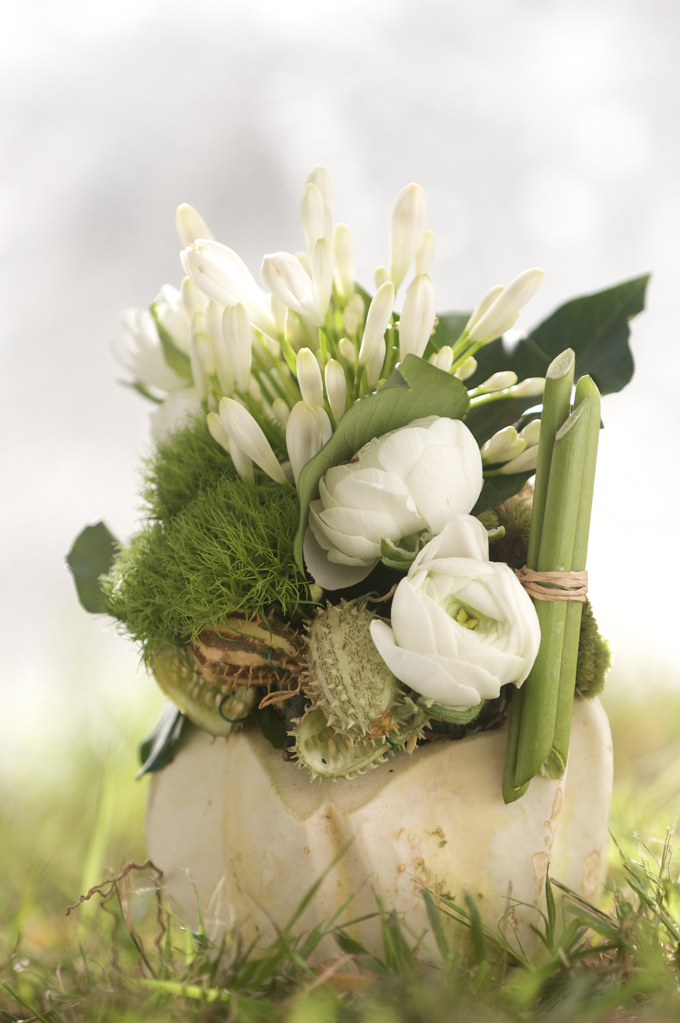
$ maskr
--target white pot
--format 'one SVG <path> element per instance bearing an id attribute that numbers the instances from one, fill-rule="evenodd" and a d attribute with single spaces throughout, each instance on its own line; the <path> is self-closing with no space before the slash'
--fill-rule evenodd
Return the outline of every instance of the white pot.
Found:
<path id="1" fill-rule="evenodd" d="M 576 700 L 567 773 L 561 781 L 536 777 L 523 798 L 507 806 L 502 802 L 501 783 L 506 742 L 506 729 L 420 746 L 411 757 L 401 754 L 354 780 L 310 782 L 308 774 L 282 758 L 252 726 L 225 739 L 194 730 L 171 764 L 151 780 L 145 830 L 150 858 L 163 870 L 165 887 L 184 915 L 195 927 L 195 885 L 209 934 L 217 940 L 225 928 L 239 930 L 247 943 L 260 931 L 262 945 L 276 936 L 271 921 L 285 925 L 308 888 L 351 838 L 353 843 L 328 876 L 296 927 L 306 931 L 333 914 L 352 893 L 358 893 L 338 923 L 376 911 L 374 892 L 398 912 L 415 935 L 430 931 L 420 886 L 452 895 L 461 903 L 465 889 L 474 893 L 484 922 L 495 928 L 507 912 L 527 953 L 535 949 L 538 940 L 529 925 L 540 923 L 533 907 L 543 907 L 545 870 L 588 899 L 596 899 L 605 872 L 613 769 L 611 738 L 607 717 L 598 700 Z M 378 923 L 370 921 L 352 927 L 348 932 L 377 954 L 382 950 Z M 325 938 L 317 957 L 333 957 L 338 948 Z M 529 906 L 509 904 L 508 896 Z"/>

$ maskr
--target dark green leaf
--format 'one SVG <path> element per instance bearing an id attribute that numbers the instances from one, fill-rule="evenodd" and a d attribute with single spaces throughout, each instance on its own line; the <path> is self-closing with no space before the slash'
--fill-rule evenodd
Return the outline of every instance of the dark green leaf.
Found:
<path id="1" fill-rule="evenodd" d="M 349 460 L 370 440 L 385 433 L 407 425 L 414 420 L 432 415 L 463 418 L 468 406 L 467 390 L 460 381 L 412 355 L 408 355 L 398 370 L 394 371 L 380 390 L 356 402 L 343 416 L 333 437 L 319 453 L 305 465 L 300 475 L 298 489 L 301 509 L 295 551 L 298 564 L 303 569 L 302 548 L 310 504 L 318 495 L 319 479 L 333 466 Z"/>
<path id="2" fill-rule="evenodd" d="M 426 888 L 423 888 L 422 893 L 425 904 L 429 922 L 441 957 L 445 962 L 449 959 L 450 952 L 448 943 L 443 925 L 442 916 L 438 908 L 430 891 Z"/>
<path id="3" fill-rule="evenodd" d="M 477 966 L 481 966 L 487 959 L 483 926 L 477 905 L 473 895 L 468 891 L 464 891 L 464 899 L 468 910 L 474 958 Z"/>
<path id="4" fill-rule="evenodd" d="M 184 728 L 186 719 L 177 706 L 169 700 L 166 700 L 159 717 L 151 733 L 140 743 L 139 752 L 139 758 L 142 765 L 136 776 L 137 780 L 145 774 L 157 772 L 164 768 L 172 759 L 176 750 Z"/>
<path id="5" fill-rule="evenodd" d="M 511 475 L 486 478 L 479 498 L 471 513 L 476 516 L 489 509 L 494 508 L 519 492 L 530 477 L 536 473 L 530 471 Z"/>
<path id="6" fill-rule="evenodd" d="M 167 365 L 180 376 L 190 382 L 193 378 L 189 356 L 179 348 L 172 337 L 161 323 L 157 311 L 157 303 L 152 303 L 149 308 L 154 320 L 162 346 L 164 359 Z"/>
<path id="7" fill-rule="evenodd" d="M 628 342 L 630 334 L 629 321 L 643 310 L 649 275 L 644 275 L 600 292 L 575 299 L 558 308 L 550 317 L 530 332 L 529 336 L 509 345 L 500 338 L 477 352 L 478 370 L 469 383 L 475 387 L 497 371 L 514 370 L 520 380 L 533 376 L 544 376 L 550 362 L 567 347 L 576 352 L 576 377 L 586 374 L 591 375 L 603 395 L 620 391 L 632 379 L 634 364 Z"/>
<path id="8" fill-rule="evenodd" d="M 271 744 L 274 749 L 280 750 L 286 748 L 287 744 L 286 728 L 283 721 L 272 706 L 268 706 L 255 711 L 254 716 L 257 724 L 263 736 Z"/>
<path id="9" fill-rule="evenodd" d="M 94 525 L 85 527 L 76 539 L 66 558 L 68 566 L 73 574 L 80 603 L 89 613 L 107 613 L 107 600 L 98 578 L 109 571 L 120 544 L 101 521 Z"/>

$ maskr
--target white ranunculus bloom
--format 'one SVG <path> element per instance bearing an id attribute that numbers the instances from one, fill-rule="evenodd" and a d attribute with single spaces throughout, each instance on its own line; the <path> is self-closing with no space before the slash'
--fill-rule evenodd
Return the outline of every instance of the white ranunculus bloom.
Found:
<path id="1" fill-rule="evenodd" d="M 477 443 L 469 430 L 460 420 L 431 416 L 372 440 L 361 449 L 350 463 L 331 467 L 319 483 L 319 500 L 312 502 L 304 550 L 307 566 L 317 583 L 326 589 L 339 589 L 364 579 L 381 557 L 380 541 L 383 537 L 395 543 L 404 537 L 426 529 L 437 535 L 453 517 L 470 511 L 479 496 L 483 482 L 481 457 Z"/>
<path id="2" fill-rule="evenodd" d="M 122 312 L 121 317 L 127 333 L 124 337 L 114 340 L 112 347 L 113 355 L 122 366 L 132 374 L 133 379 L 137 382 L 166 391 L 173 391 L 186 386 L 187 381 L 174 372 L 166 363 L 156 325 L 150 312 L 144 309 L 127 309 Z"/>
<path id="3" fill-rule="evenodd" d="M 488 540 L 485 528 L 473 516 L 463 515 L 448 522 L 440 534 L 423 548 L 394 594 L 391 613 L 391 627 L 382 621 L 373 621 L 370 631 L 377 649 L 395 676 L 419 693 L 443 706 L 462 709 L 477 706 L 481 700 L 498 697 L 502 685 L 513 683 L 519 687 L 527 677 L 537 655 L 540 642 L 540 627 L 534 605 L 508 565 L 488 561 Z"/>

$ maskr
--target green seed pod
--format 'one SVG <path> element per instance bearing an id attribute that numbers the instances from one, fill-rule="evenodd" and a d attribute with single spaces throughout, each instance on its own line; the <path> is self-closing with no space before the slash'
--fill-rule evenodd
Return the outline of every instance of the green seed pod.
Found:
<path id="1" fill-rule="evenodd" d="M 303 681 L 305 695 L 312 701 L 312 708 L 319 708 L 334 731 L 355 739 L 367 737 L 374 739 L 385 736 L 394 725 L 391 713 L 402 702 L 397 680 L 378 653 L 368 629 L 375 615 L 353 602 L 343 602 L 337 606 L 330 606 L 317 612 L 309 631 L 306 674 Z"/>
<path id="2" fill-rule="evenodd" d="M 389 735 L 371 739 L 357 739 L 336 731 L 328 721 L 321 709 L 318 707 L 307 711 L 295 730 L 296 742 L 293 752 L 300 766 L 310 771 L 312 778 L 344 778 L 348 780 L 378 766 L 397 751 L 412 753 L 427 721 L 423 713 L 417 713 L 410 718 L 409 724 L 391 731 Z"/>

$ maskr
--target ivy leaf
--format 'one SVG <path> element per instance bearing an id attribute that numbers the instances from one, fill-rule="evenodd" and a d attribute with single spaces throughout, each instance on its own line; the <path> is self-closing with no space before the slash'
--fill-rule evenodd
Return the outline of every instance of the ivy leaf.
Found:
<path id="1" fill-rule="evenodd" d="M 358 401 L 346 411 L 331 439 L 319 453 L 305 465 L 299 477 L 298 492 L 300 503 L 300 521 L 295 543 L 295 554 L 298 565 L 304 571 L 302 547 L 311 502 L 318 497 L 318 482 L 331 467 L 349 460 L 369 441 L 388 432 L 408 425 L 413 420 L 433 415 L 459 419 L 465 415 L 469 402 L 465 386 L 460 381 L 413 355 L 408 355 L 401 364 L 399 370 L 394 371 L 380 390 Z"/>
<path id="2" fill-rule="evenodd" d="M 167 365 L 180 376 L 189 381 L 193 381 L 190 359 L 188 355 L 179 348 L 172 337 L 159 320 L 157 308 L 157 303 L 152 303 L 149 308 L 154 320 L 161 343 L 164 358 Z"/>
<path id="3" fill-rule="evenodd" d="M 470 514 L 477 516 L 483 512 L 494 508 L 516 494 L 521 490 L 528 479 L 535 475 L 535 470 L 509 475 L 504 475 L 485 478 L 480 496 Z"/>
<path id="4" fill-rule="evenodd" d="M 187 719 L 177 706 L 171 700 L 166 700 L 159 717 L 152 731 L 141 743 L 139 749 L 139 756 L 142 766 L 136 775 L 137 779 L 141 778 L 144 774 L 158 772 L 172 760 L 182 734 Z"/>
<path id="5" fill-rule="evenodd" d="M 620 391 L 631 379 L 635 367 L 629 345 L 630 330 L 629 321 L 643 310 L 649 275 L 644 275 L 600 292 L 574 299 L 559 308 L 525 337 L 509 345 L 500 338 L 480 349 L 476 355 L 478 370 L 467 386 L 475 387 L 497 371 L 514 370 L 520 380 L 533 376 L 544 376 L 550 362 L 565 349 L 571 347 L 576 353 L 575 377 L 590 374 L 603 395 Z"/>
<path id="6" fill-rule="evenodd" d="M 84 609 L 91 613 L 106 613 L 108 609 L 107 600 L 99 581 L 100 576 L 108 572 L 121 545 L 102 521 L 94 525 L 85 527 L 78 536 L 66 557 L 67 564 L 73 575 L 79 600 Z"/>

